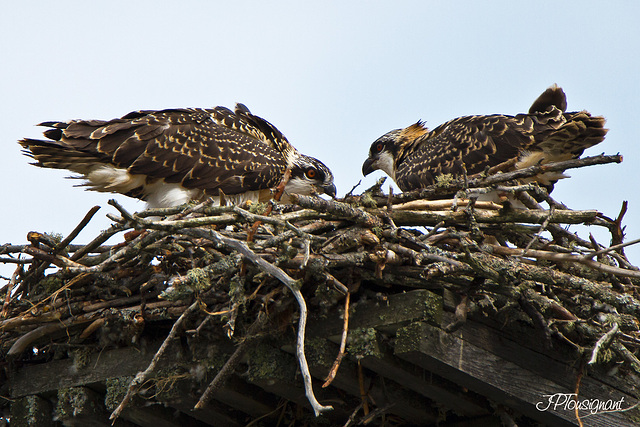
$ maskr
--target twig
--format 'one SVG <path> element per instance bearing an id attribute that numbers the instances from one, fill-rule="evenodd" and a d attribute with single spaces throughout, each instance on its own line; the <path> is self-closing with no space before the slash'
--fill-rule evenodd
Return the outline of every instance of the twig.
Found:
<path id="1" fill-rule="evenodd" d="M 341 362 L 345 354 L 346 344 L 348 332 L 349 316 L 350 297 L 350 293 L 347 292 L 345 299 L 344 317 L 343 328 L 339 352 L 337 357 L 325 380 L 325 383 L 321 386 L 324 388 L 328 387 L 334 380 Z"/>
<path id="2" fill-rule="evenodd" d="M 575 388 L 574 393 L 574 397 L 576 403 L 578 399 L 580 386 L 582 378 L 584 374 L 584 363 L 581 363 L 579 370 L 577 375 Z M 579 410 L 579 406 L 581 405 L 576 404 L 574 413 L 580 427 L 583 427 L 583 423 L 580 417 Z"/>
<path id="3" fill-rule="evenodd" d="M 331 200 L 327 200 L 317 197 L 298 195 L 292 195 L 293 202 L 298 204 L 304 208 L 313 209 L 320 212 L 328 212 L 340 217 L 352 219 L 358 223 L 368 227 L 378 226 L 382 226 L 382 221 L 377 217 L 372 215 L 361 209 L 355 208 L 348 204 Z"/>
<path id="4" fill-rule="evenodd" d="M 616 245 L 596 251 L 590 252 L 581 257 L 586 260 L 591 259 L 594 257 L 620 249 L 624 247 L 630 246 L 635 244 L 640 243 L 640 239 L 637 239 L 630 241 Z"/>
<path id="5" fill-rule="evenodd" d="M 343 427 L 347 427 L 351 426 L 354 422 L 358 412 L 363 408 L 363 402 L 360 402 L 358 406 L 355 408 L 346 422 L 343 426 Z"/>
<path id="6" fill-rule="evenodd" d="M 393 205 L 393 209 L 400 210 L 442 210 L 449 209 L 454 210 L 454 203 L 456 200 L 452 199 L 453 200 L 415 200 L 400 204 Z M 501 210 L 502 206 L 496 203 L 489 201 L 476 201 L 474 206 L 478 209 Z M 457 200 L 456 206 L 461 207 L 467 206 L 471 201 L 468 199 L 462 198 Z"/>
<path id="7" fill-rule="evenodd" d="M 307 310 L 306 303 L 299 288 L 299 283 L 293 279 L 281 269 L 259 257 L 249 248 L 245 242 L 225 237 L 214 230 L 193 229 L 195 230 L 184 230 L 184 233 L 196 235 L 200 237 L 204 237 L 237 251 L 262 270 L 281 281 L 293 294 L 299 306 L 300 312 L 296 350 L 298 360 L 300 365 L 305 387 L 306 395 L 313 409 L 316 416 L 320 415 L 323 411 L 332 410 L 333 406 L 324 406 L 319 403 L 314 395 L 312 383 L 304 349 L 304 343 L 307 315 Z"/>
<path id="8" fill-rule="evenodd" d="M 549 211 L 547 219 L 542 223 L 539 229 L 539 230 L 529 242 L 526 246 L 523 251 L 523 257 L 526 256 L 527 251 L 531 248 L 534 243 L 539 240 L 543 233 L 549 225 L 549 221 L 553 214 L 555 209 L 552 205 Z"/>
<path id="9" fill-rule="evenodd" d="M 34 263 L 32 259 L 18 259 L 10 258 L 0 257 L 0 263 L 7 264 L 17 264 L 22 265 Z"/>
<path id="10" fill-rule="evenodd" d="M 72 231 L 72 232 L 55 247 L 53 253 L 56 254 L 63 250 L 64 248 L 68 246 L 86 226 L 91 220 L 95 214 L 100 208 L 100 206 L 93 206 L 89 211 L 82 220 Z"/>
<path id="11" fill-rule="evenodd" d="M 396 403 L 395 402 L 391 402 L 383 407 L 378 408 L 363 417 L 359 423 L 359 425 L 366 425 L 373 421 L 374 419 L 383 414 L 396 405 Z"/>
<path id="12" fill-rule="evenodd" d="M 565 161 L 536 165 L 510 172 L 494 175 L 481 179 L 471 181 L 468 185 L 473 187 L 480 186 L 485 186 L 516 179 L 525 178 L 548 172 L 559 172 L 571 169 L 600 164 L 617 163 L 622 163 L 623 157 L 618 154 L 616 155 L 603 155 L 573 159 Z"/>
<path id="13" fill-rule="evenodd" d="M 24 252 L 34 257 L 47 262 L 55 265 L 61 268 L 77 268 L 81 269 L 86 268 L 81 264 L 77 263 L 68 258 L 62 256 L 49 253 L 41 249 L 33 247 L 25 247 Z"/>
<path id="14" fill-rule="evenodd" d="M 22 265 L 18 265 L 14 271 L 12 275 L 6 288 L 6 293 L 5 300 L 0 317 L 3 319 L 7 317 L 9 312 L 9 306 L 11 299 L 11 295 L 17 280 L 18 276 L 22 270 Z"/>
<path id="15" fill-rule="evenodd" d="M 600 349 L 608 347 L 612 340 L 615 336 L 619 329 L 619 326 L 617 322 L 615 322 L 611 330 L 604 334 L 596 343 L 593 349 L 591 358 L 587 364 L 592 364 L 596 363 Z"/>
<path id="16" fill-rule="evenodd" d="M 15 341 L 5 356 L 9 360 L 14 359 L 23 353 L 27 347 L 39 339 L 45 337 L 47 337 L 58 331 L 66 329 L 73 326 L 93 321 L 100 313 L 94 312 L 92 313 L 86 314 L 67 319 L 64 321 L 41 326 L 25 334 Z"/>
<path id="17" fill-rule="evenodd" d="M 107 230 L 103 231 L 94 239 L 83 247 L 75 251 L 73 255 L 69 258 L 73 261 L 77 261 L 85 255 L 93 251 L 114 235 L 126 229 L 127 227 L 118 224 L 114 224 Z"/>
<path id="18" fill-rule="evenodd" d="M 467 319 L 467 315 L 469 310 L 469 298 L 465 293 L 462 297 L 459 304 L 456 305 L 455 312 L 455 320 L 444 327 L 444 330 L 449 333 L 453 333 L 465 324 Z"/>
<path id="19" fill-rule="evenodd" d="M 562 171 L 570 169 L 600 164 L 617 163 L 621 163 L 623 159 L 621 155 L 602 155 L 569 160 L 541 165 L 536 165 L 519 170 L 492 175 L 485 178 L 476 178 L 468 180 L 468 188 L 486 187 L 511 180 L 531 177 L 545 172 Z M 394 198 L 394 203 L 414 199 L 427 198 L 439 195 L 444 195 L 453 193 L 458 190 L 465 187 L 464 179 L 458 179 L 447 185 L 432 185 L 420 190 L 402 193 Z"/>
<path id="20" fill-rule="evenodd" d="M 441 221 L 439 222 L 433 226 L 431 230 L 422 236 L 420 236 L 420 240 L 424 241 L 428 239 L 437 233 L 438 230 L 445 225 L 445 221 Z"/>
<path id="21" fill-rule="evenodd" d="M 640 278 L 640 271 L 634 270 L 630 270 L 608 265 L 589 259 L 585 259 L 581 256 L 576 255 L 538 250 L 529 250 L 525 253 L 523 249 L 515 248 L 510 248 L 494 245 L 489 245 L 495 254 L 508 255 L 522 257 L 529 257 L 554 261 L 565 262 L 574 262 L 583 264 L 599 271 L 617 276 L 636 278 Z"/>
<path id="22" fill-rule="evenodd" d="M 277 218 L 264 215 L 257 215 L 233 205 L 232 209 L 234 213 L 236 213 L 240 216 L 249 221 L 253 221 L 256 223 L 266 223 L 281 226 L 290 230 L 294 232 L 298 236 L 306 238 L 311 236 L 302 231 L 298 228 L 292 225 L 289 221 L 283 220 Z"/>
<path id="23" fill-rule="evenodd" d="M 625 361 L 629 364 L 636 374 L 640 374 L 640 360 L 630 351 L 626 348 L 623 344 L 616 341 L 612 341 L 611 346 L 614 351 Z"/>
<path id="24" fill-rule="evenodd" d="M 353 195 L 353 191 L 359 186 L 361 185 L 361 180 L 359 180 L 344 197 L 345 198 L 349 197 Z"/>
<path id="25" fill-rule="evenodd" d="M 363 371 L 360 359 L 358 359 L 357 364 L 358 381 L 360 394 L 361 402 L 363 406 L 363 409 L 365 416 L 369 414 L 369 407 L 367 398 L 367 394 L 364 387 L 364 378 Z"/>
<path id="26" fill-rule="evenodd" d="M 488 224 L 521 223 L 528 223 L 543 224 L 547 219 L 551 223 L 577 224 L 588 223 L 593 223 L 597 220 L 598 212 L 594 210 L 575 211 L 571 210 L 556 210 L 551 216 L 545 211 L 511 209 L 507 211 L 479 210 L 474 212 L 475 222 Z M 469 217 L 465 211 L 426 211 L 404 210 L 395 210 L 388 213 L 398 226 L 428 226 L 437 224 L 443 221 L 447 224 L 467 224 Z"/>
<path id="27" fill-rule="evenodd" d="M 260 312 L 257 318 L 249 328 L 244 338 L 233 353 L 227 360 L 223 366 L 210 383 L 194 407 L 194 409 L 203 409 L 206 404 L 211 398 L 214 393 L 221 387 L 226 380 L 233 372 L 233 370 L 247 350 L 249 344 L 265 326 L 267 317 L 264 313 Z"/>
<path id="28" fill-rule="evenodd" d="M 81 266 L 77 267 L 69 267 L 69 270 L 73 272 L 99 272 L 103 271 L 114 264 L 119 263 L 140 253 L 145 247 L 163 237 L 168 233 L 165 231 L 155 230 L 147 234 L 142 234 L 138 236 L 126 246 L 99 264 L 94 266 L 88 267 Z"/>
<path id="29" fill-rule="evenodd" d="M 161 357 L 164 353 L 173 339 L 176 338 L 182 327 L 182 325 L 190 314 L 198 309 L 199 305 L 198 300 L 189 306 L 176 321 L 173 325 L 171 330 L 166 338 L 154 356 L 146 370 L 138 373 L 130 383 L 125 396 L 118 406 L 109 417 L 114 422 L 119 416 L 129 401 L 138 390 L 141 385 L 148 379 L 155 369 Z"/>

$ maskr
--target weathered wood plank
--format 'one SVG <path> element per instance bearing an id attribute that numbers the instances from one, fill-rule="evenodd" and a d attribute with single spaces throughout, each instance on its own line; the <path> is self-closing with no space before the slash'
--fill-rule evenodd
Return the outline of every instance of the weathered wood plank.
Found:
<path id="1" fill-rule="evenodd" d="M 456 413 L 474 418 L 479 416 L 491 414 L 487 408 L 483 407 L 479 402 L 475 401 L 467 394 L 450 390 L 454 387 L 450 382 L 448 388 L 442 379 L 433 378 L 433 374 L 420 367 L 402 360 L 383 350 L 379 356 L 371 356 L 365 357 L 360 361 L 364 367 L 398 383 L 410 390 L 417 392 L 445 408 L 455 408 Z"/>
<path id="2" fill-rule="evenodd" d="M 438 417 L 436 413 L 431 412 L 432 408 L 423 396 L 405 388 L 393 380 L 386 380 L 376 374 L 366 373 L 364 381 L 364 387 L 379 407 L 392 405 L 387 412 L 397 414 L 409 422 L 417 424 L 432 423 L 436 421 Z M 338 352 L 338 346 L 326 340 L 315 338 L 313 344 L 309 347 L 313 353 L 308 358 L 310 371 L 313 376 L 324 381 Z M 357 364 L 348 359 L 343 359 L 340 367 L 332 385 L 359 399 L 361 395 L 358 379 Z M 285 351 L 292 353 L 296 350 L 292 346 L 284 346 Z"/>
<path id="3" fill-rule="evenodd" d="M 422 322 L 418 322 L 398 331 L 395 354 L 402 358 L 486 396 L 492 400 L 513 408 L 526 415 L 541 422 L 556 426 L 572 426 L 577 424 L 573 411 L 556 410 L 553 405 L 545 411 L 537 410 L 536 404 L 543 409 L 547 401 L 545 395 L 560 393 L 571 394 L 573 391 L 481 348 L 446 332 Z M 609 426 L 630 425 L 630 414 L 620 413 L 610 413 L 588 417 L 589 425 L 598 426 Z M 584 397 L 603 400 L 612 399 L 620 399 L 619 393 L 613 390 L 613 395 Z M 589 413 L 583 412 L 580 416 L 585 416 Z"/>
<path id="4" fill-rule="evenodd" d="M 48 400 L 38 396 L 28 396 L 14 400 L 11 404 L 11 427 L 52 427 L 54 424 L 53 420 L 52 405 Z"/>
<path id="5" fill-rule="evenodd" d="M 265 415 L 275 410 L 277 406 L 277 402 L 273 402 L 269 395 L 257 387 L 252 386 L 234 376 L 230 376 L 223 388 L 212 395 L 214 399 L 237 410 L 240 410 L 255 418 Z"/>
<path id="6" fill-rule="evenodd" d="M 124 376 L 133 375 L 146 368 L 159 347 L 160 343 L 150 344 L 144 351 L 132 347 L 120 348 L 93 354 L 88 357 L 86 361 L 67 359 L 56 360 L 46 363 L 23 367 L 17 371 L 11 381 L 11 396 L 15 398 L 30 395 L 103 381 L 108 378 L 115 378 Z M 167 360 L 166 363 L 173 363 L 178 359 L 174 354 L 174 360 Z"/>
<path id="7" fill-rule="evenodd" d="M 188 415 L 194 419 L 200 421 L 203 425 L 238 427 L 242 425 L 234 418 L 210 403 L 202 409 L 196 410 L 193 408 L 199 400 L 186 395 L 179 399 L 163 402 L 165 404 Z"/>
<path id="8" fill-rule="evenodd" d="M 569 389 L 574 387 L 578 373 L 578 357 L 573 350 L 559 342 L 555 341 L 552 347 L 547 347 L 541 330 L 525 325 L 511 324 L 509 328 L 505 328 L 497 319 L 479 316 L 468 319 L 462 327 L 454 334 L 462 339 L 535 372 L 539 375 L 562 385 Z M 635 389 L 636 385 L 630 376 L 613 375 L 605 375 L 595 369 L 587 369 L 581 381 L 581 391 L 586 394 L 596 396 L 608 394 L 608 388 L 612 387 L 618 390 L 632 402 L 636 400 L 629 392 Z M 443 318 L 443 326 L 455 321 L 453 314 L 445 312 Z"/>
<path id="9" fill-rule="evenodd" d="M 392 333 L 400 327 L 416 321 L 425 321 L 431 324 L 440 325 L 442 317 L 442 297 L 427 290 L 419 289 L 413 291 L 391 295 L 385 300 L 368 300 L 360 303 L 356 306 L 351 308 L 350 315 L 349 330 L 374 327 L 381 332 Z M 343 320 L 337 312 L 331 312 L 336 313 L 334 317 L 313 318 L 309 319 L 308 336 L 316 336 L 324 338 L 342 334 Z"/>
<path id="10" fill-rule="evenodd" d="M 579 360 L 577 356 L 571 356 L 557 348 L 553 349 L 553 358 L 548 355 L 544 348 L 542 333 L 531 328 L 514 337 L 504 331 L 499 331 L 487 325 L 471 320 L 467 320 L 466 324 L 453 334 L 462 339 L 532 372 L 541 377 L 554 382 L 568 389 L 574 388 L 578 375 Z M 602 397 L 610 395 L 613 390 L 618 390 L 621 396 L 625 396 L 626 402 L 635 402 L 634 397 L 623 391 L 623 387 L 605 383 L 592 376 L 588 369 L 581 378 L 580 393 L 585 396 Z M 528 343 L 532 344 L 530 348 L 524 345 Z M 453 320 L 452 314 L 449 320 Z"/>
<path id="11" fill-rule="evenodd" d="M 97 393 L 85 387 L 72 387 L 58 390 L 57 398 L 56 417 L 62 421 L 65 425 L 72 426 L 103 427 L 111 426 L 109 419 L 109 414 L 105 411 L 104 399 Z"/>

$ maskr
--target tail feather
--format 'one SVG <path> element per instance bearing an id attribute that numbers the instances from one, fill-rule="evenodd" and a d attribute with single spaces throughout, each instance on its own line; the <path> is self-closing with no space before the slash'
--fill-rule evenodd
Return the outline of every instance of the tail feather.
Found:
<path id="1" fill-rule="evenodd" d="M 566 96 L 563 90 L 557 84 L 553 84 L 540 95 L 533 103 L 529 110 L 529 114 L 542 113 L 554 107 L 563 112 L 566 111 L 567 105 Z"/>
<path id="2" fill-rule="evenodd" d="M 535 123 L 535 146 L 553 157 L 560 159 L 571 157 L 579 157 L 586 149 L 603 141 L 608 130 L 604 127 L 606 120 L 601 116 L 592 116 L 588 111 L 566 112 L 567 106 L 566 96 L 562 88 L 554 84 L 544 91 L 534 102 L 529 110 L 529 116 L 533 118 Z"/>
<path id="3" fill-rule="evenodd" d="M 36 160 L 32 164 L 41 167 L 59 169 L 66 169 L 81 174 L 87 174 L 95 164 L 99 160 L 97 156 L 91 153 L 80 151 L 59 141 L 49 141 L 26 138 L 19 141 L 23 148 L 24 154 Z"/>
<path id="4" fill-rule="evenodd" d="M 601 116 L 593 116 L 586 111 L 563 113 L 563 123 L 556 129 L 551 132 L 539 145 L 542 150 L 552 155 L 570 154 L 574 158 L 579 157 L 586 149 L 598 144 L 603 141 L 608 131 L 604 126 L 606 122 L 605 118 Z"/>

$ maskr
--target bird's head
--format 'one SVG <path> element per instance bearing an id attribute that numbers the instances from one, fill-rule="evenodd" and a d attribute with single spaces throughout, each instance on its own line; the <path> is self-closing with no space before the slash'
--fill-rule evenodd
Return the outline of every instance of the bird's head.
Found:
<path id="1" fill-rule="evenodd" d="M 286 193 L 308 195 L 316 193 L 324 193 L 335 199 L 337 190 L 336 191 L 333 175 L 329 168 L 316 158 L 304 155 L 300 155 L 294 162 L 291 169 L 291 176 L 285 188 Z"/>
<path id="2" fill-rule="evenodd" d="M 395 180 L 395 159 L 398 147 L 397 146 L 398 139 L 400 135 L 401 129 L 397 129 L 387 133 L 374 141 L 371 146 L 369 152 L 369 156 L 365 161 L 362 167 L 363 176 L 366 176 L 374 171 L 379 169 L 382 170 Z"/>
<path id="3" fill-rule="evenodd" d="M 428 132 L 427 128 L 420 121 L 404 129 L 395 129 L 385 134 L 373 142 L 369 151 L 369 156 L 365 161 L 362 167 L 363 176 L 366 176 L 372 172 L 379 169 L 385 171 L 395 182 L 395 173 L 398 160 L 407 147 L 416 141 L 417 138 Z"/>

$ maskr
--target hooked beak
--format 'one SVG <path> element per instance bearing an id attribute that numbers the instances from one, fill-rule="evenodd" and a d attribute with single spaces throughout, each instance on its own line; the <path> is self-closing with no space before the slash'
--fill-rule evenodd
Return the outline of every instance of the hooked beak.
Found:
<path id="1" fill-rule="evenodd" d="M 335 199 L 336 197 L 337 189 L 335 185 L 335 184 L 332 183 L 329 185 L 321 187 L 325 194 L 329 195 L 331 198 Z"/>
<path id="2" fill-rule="evenodd" d="M 377 167 L 374 167 L 375 160 L 370 157 L 368 157 L 365 161 L 362 167 L 362 172 L 364 176 L 366 176 L 371 173 L 377 169 Z"/>

